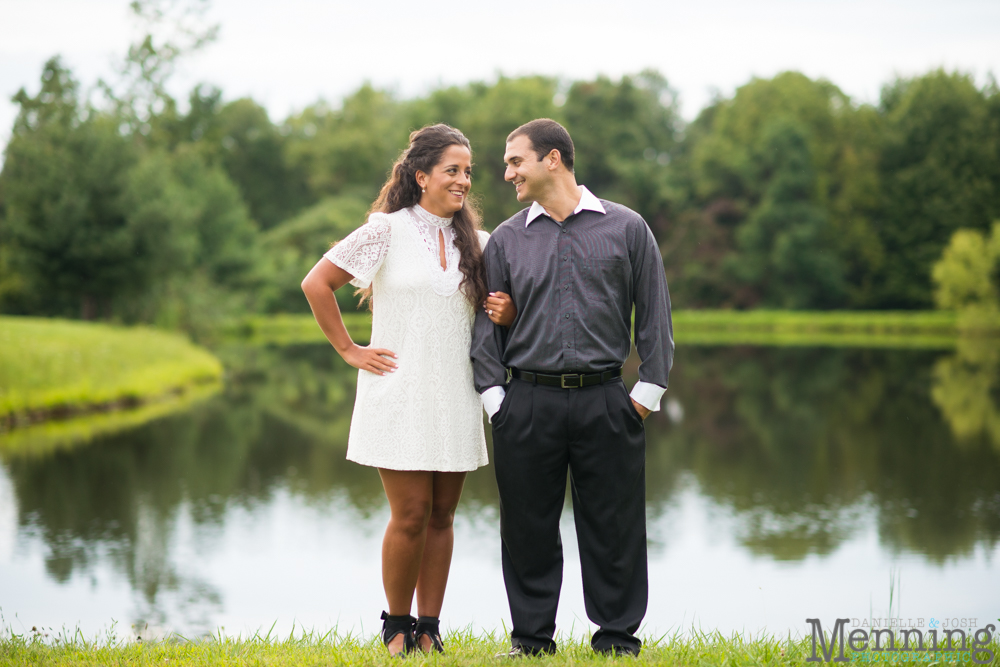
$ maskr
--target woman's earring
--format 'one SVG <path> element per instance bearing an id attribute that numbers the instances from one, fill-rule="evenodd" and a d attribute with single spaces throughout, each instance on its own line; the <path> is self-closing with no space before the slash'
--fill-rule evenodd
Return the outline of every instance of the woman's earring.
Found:
<path id="1" fill-rule="evenodd" d="M 423 189 L 422 187 L 422 193 L 426 193 L 426 189 Z"/>

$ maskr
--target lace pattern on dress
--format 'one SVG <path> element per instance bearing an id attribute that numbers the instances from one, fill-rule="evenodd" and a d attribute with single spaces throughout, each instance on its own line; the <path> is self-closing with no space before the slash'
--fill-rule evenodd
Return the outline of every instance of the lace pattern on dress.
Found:
<path id="1" fill-rule="evenodd" d="M 359 369 L 355 404 L 348 441 L 347 458 L 363 465 L 400 470 L 441 471 L 470 471 L 488 463 L 483 426 L 481 401 L 475 389 L 469 352 L 476 310 L 457 288 L 459 277 L 456 255 L 448 254 L 448 270 L 442 270 L 436 245 L 431 253 L 415 214 L 405 209 L 386 215 L 392 224 L 391 247 L 371 281 L 376 301 L 372 315 L 371 346 L 393 350 L 400 360 L 397 372 L 381 376 Z M 450 296 L 439 296 L 444 284 L 431 283 L 451 275 Z M 450 227 L 423 222 L 426 231 L 441 229 L 451 240 Z"/>
<path id="2" fill-rule="evenodd" d="M 331 262 L 354 276 L 350 283 L 356 287 L 367 288 L 382 264 L 390 248 L 391 234 L 391 223 L 388 217 L 383 214 L 372 214 L 367 222 L 339 242 L 324 255 Z"/>
<path id="3" fill-rule="evenodd" d="M 451 218 L 442 218 L 427 211 L 418 205 L 403 210 L 407 213 L 412 227 L 417 233 L 426 250 L 427 266 L 430 272 L 432 289 L 440 296 L 450 296 L 457 291 L 463 277 L 459 269 L 460 253 L 454 242 L 455 234 Z M 446 269 L 442 269 L 440 262 L 439 229 L 444 238 Z"/>

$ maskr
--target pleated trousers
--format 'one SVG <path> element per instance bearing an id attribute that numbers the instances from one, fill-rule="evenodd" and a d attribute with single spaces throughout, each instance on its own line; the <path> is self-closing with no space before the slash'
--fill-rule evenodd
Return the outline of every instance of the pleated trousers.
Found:
<path id="1" fill-rule="evenodd" d="M 633 406 L 623 381 L 619 377 L 599 385 L 575 389 L 542 386 L 516 379 L 510 381 L 504 401 L 492 420 L 495 471 L 500 495 L 502 550 L 502 567 L 512 620 L 512 643 L 531 651 L 555 651 L 555 621 L 562 579 L 563 557 L 559 523 L 569 473 L 582 572 L 585 606 L 589 619 L 600 628 L 593 636 L 592 645 L 596 650 L 623 649 L 638 652 L 641 642 L 635 635 L 647 608 L 648 578 L 645 515 L 645 434 L 642 420 Z"/>

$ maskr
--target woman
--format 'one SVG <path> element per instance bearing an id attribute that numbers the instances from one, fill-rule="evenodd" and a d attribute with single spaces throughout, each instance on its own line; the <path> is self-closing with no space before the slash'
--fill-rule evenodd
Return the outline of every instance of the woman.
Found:
<path id="1" fill-rule="evenodd" d="M 467 473 L 487 463 L 480 400 L 474 389 L 469 351 L 474 310 L 482 304 L 491 320 L 506 327 L 514 320 L 514 308 L 506 294 L 487 294 L 482 251 L 489 234 L 481 230 L 476 209 L 466 201 L 471 187 L 471 146 L 462 132 L 440 123 L 414 132 L 371 209 L 366 223 L 328 251 L 301 283 L 317 322 L 343 359 L 360 371 L 348 445 L 347 459 L 378 468 L 391 511 L 382 547 L 382 571 L 389 612 L 383 612 L 382 638 L 392 656 L 415 649 L 443 651 L 438 620 L 447 581 L 453 546 L 453 519 Z M 366 347 L 355 344 L 347 333 L 333 292 L 347 283 L 362 288 L 363 300 L 370 298 L 373 312 L 371 344 Z M 419 618 L 409 616 L 415 591 Z"/>

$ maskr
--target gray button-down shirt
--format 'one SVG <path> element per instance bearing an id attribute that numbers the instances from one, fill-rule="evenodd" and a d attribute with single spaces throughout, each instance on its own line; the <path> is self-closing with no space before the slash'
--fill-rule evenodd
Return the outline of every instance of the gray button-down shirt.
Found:
<path id="1" fill-rule="evenodd" d="M 635 312 L 635 344 L 641 360 L 639 371 L 640 381 L 666 388 L 674 350 L 668 290 L 659 249 L 650 230 L 640 215 L 621 205 L 595 198 L 582 187 L 582 194 L 600 204 L 587 208 L 579 208 L 562 223 L 554 221 L 537 204 L 502 223 L 491 236 L 484 253 L 489 291 L 509 292 L 519 312 L 510 329 L 495 326 L 481 310 L 477 313 L 471 353 L 476 387 L 480 393 L 506 383 L 506 367 L 551 373 L 594 372 L 620 367 L 630 354 L 632 308 Z"/>

